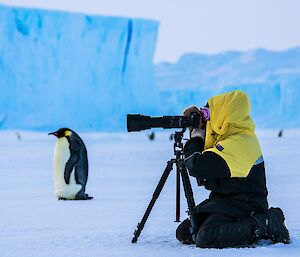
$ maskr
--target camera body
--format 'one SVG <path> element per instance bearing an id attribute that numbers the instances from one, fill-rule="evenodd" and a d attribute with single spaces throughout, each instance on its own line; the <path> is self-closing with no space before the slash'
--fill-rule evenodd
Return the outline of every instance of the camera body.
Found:
<path id="1" fill-rule="evenodd" d="M 137 131 L 141 131 L 146 129 L 157 128 L 169 129 L 174 128 L 185 128 L 189 127 L 198 128 L 199 126 L 200 121 L 201 117 L 200 113 L 194 112 L 192 112 L 189 117 L 185 116 L 168 116 L 154 117 L 146 116 L 138 114 L 128 114 L 127 117 L 127 128 L 128 132 Z"/>

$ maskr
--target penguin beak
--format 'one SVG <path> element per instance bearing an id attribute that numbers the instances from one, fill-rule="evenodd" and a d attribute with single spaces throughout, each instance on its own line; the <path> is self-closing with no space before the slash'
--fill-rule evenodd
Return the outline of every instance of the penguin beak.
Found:
<path id="1" fill-rule="evenodd" d="M 48 133 L 48 135 L 53 135 L 57 137 L 58 137 L 58 133 L 56 132 L 50 132 L 52 133 Z"/>

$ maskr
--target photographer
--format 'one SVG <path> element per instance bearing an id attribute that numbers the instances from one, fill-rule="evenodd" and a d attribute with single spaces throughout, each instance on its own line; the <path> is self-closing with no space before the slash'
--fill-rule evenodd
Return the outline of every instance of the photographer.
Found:
<path id="1" fill-rule="evenodd" d="M 216 248 L 248 246 L 256 243 L 262 239 L 270 239 L 274 242 L 290 243 L 289 233 L 284 224 L 284 215 L 280 208 L 268 208 L 264 162 L 258 140 L 255 134 L 255 124 L 249 115 L 250 111 L 250 104 L 247 95 L 241 91 L 234 91 L 209 98 L 207 106 L 199 109 L 194 106 L 185 109 L 184 115 L 189 116 L 191 112 L 201 113 L 202 119 L 198 128 L 191 129 L 191 138 L 184 146 L 185 163 L 190 176 L 196 177 L 199 185 L 204 185 L 206 189 L 211 191 L 209 198 L 198 205 L 195 209 L 197 226 L 199 229 L 194 240 L 190 233 L 191 222 L 188 218 L 178 226 L 176 233 L 177 239 L 184 244 L 194 244 L 198 247 L 205 248 Z"/>

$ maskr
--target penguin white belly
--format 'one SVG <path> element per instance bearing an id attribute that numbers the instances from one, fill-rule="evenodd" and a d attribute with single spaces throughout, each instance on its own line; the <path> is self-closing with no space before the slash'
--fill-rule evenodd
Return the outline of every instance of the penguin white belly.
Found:
<path id="1" fill-rule="evenodd" d="M 55 190 L 55 194 L 58 198 L 75 199 L 77 193 L 81 190 L 82 186 L 80 184 L 76 184 L 75 177 L 75 169 L 73 168 L 72 172 L 71 172 L 69 184 L 66 184 L 64 178 L 65 167 L 71 155 L 69 147 L 69 143 L 67 139 L 64 137 L 63 138 L 59 138 L 56 143 L 54 151 L 54 174 Z"/>

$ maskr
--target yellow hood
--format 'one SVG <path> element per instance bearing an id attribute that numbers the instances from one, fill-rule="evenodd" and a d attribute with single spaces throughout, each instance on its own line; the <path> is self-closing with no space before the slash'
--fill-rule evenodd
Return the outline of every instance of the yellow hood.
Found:
<path id="1" fill-rule="evenodd" d="M 207 123 L 206 128 L 205 147 L 205 151 L 211 151 L 221 156 L 226 162 L 229 167 L 232 177 L 246 177 L 256 160 L 261 156 L 261 152 L 258 140 L 255 134 L 255 125 L 250 115 L 250 102 L 248 96 L 243 92 L 239 90 L 215 96 L 209 99 L 208 103 L 210 111 L 210 119 Z"/>

